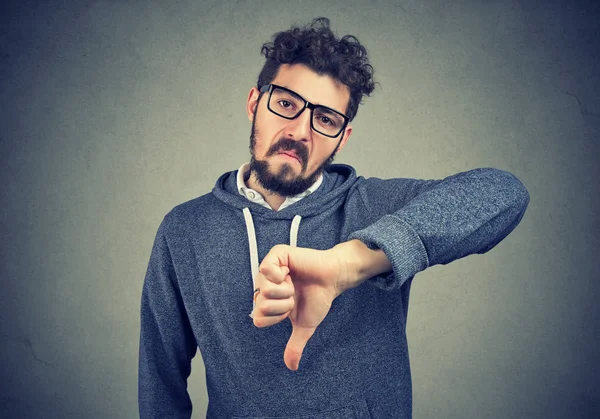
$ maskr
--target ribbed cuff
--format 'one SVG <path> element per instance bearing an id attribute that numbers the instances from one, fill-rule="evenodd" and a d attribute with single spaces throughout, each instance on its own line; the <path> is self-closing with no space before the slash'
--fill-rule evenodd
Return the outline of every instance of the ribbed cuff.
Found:
<path id="1" fill-rule="evenodd" d="M 428 256 L 422 241 L 412 227 L 402 220 L 392 215 L 385 215 L 375 223 L 363 229 L 350 234 L 347 240 L 356 239 L 363 241 L 370 249 L 382 249 L 392 264 L 393 273 L 389 275 L 381 275 L 371 279 L 375 285 L 385 289 L 392 289 L 400 287 L 404 282 L 429 266 Z"/>

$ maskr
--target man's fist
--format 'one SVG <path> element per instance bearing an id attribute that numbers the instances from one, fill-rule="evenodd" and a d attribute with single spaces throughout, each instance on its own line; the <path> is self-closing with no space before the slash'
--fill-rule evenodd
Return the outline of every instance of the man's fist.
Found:
<path id="1" fill-rule="evenodd" d="M 261 263 L 255 284 L 260 290 L 256 298 L 253 315 L 254 323 L 257 327 L 271 326 L 289 317 L 291 321 L 293 329 L 284 354 L 284 361 L 289 369 L 297 370 L 304 347 L 318 326 L 328 313 L 334 299 L 339 295 L 338 284 L 340 277 L 340 261 L 327 251 L 279 245 L 273 247 Z"/>
<path id="2" fill-rule="evenodd" d="M 260 291 L 256 295 L 253 316 L 255 326 L 260 327 L 271 326 L 289 317 L 292 325 L 292 334 L 287 344 L 284 354 L 284 362 L 289 369 L 297 371 L 304 348 L 308 341 L 330 310 L 333 300 L 345 290 L 355 287 L 366 279 L 383 272 L 391 270 L 391 265 L 384 253 L 380 250 L 372 250 L 357 239 L 337 245 L 330 250 L 319 250 L 281 245 L 274 246 L 261 262 L 255 282 Z"/>

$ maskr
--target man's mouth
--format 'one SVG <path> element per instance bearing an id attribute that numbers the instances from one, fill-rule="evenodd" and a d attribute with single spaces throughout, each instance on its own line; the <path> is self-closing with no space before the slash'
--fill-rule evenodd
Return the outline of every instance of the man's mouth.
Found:
<path id="1" fill-rule="evenodd" d="M 295 159 L 300 163 L 301 163 L 301 161 L 297 154 L 296 155 L 293 151 L 287 150 L 283 150 L 285 151 L 281 151 L 277 154 L 280 154 L 288 156 Z"/>

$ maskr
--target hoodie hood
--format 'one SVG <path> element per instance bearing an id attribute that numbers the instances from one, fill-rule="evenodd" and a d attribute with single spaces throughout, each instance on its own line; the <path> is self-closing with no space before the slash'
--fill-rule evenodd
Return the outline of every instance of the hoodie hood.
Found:
<path id="1" fill-rule="evenodd" d="M 248 239 L 250 263 L 254 297 L 260 291 L 255 280 L 259 270 L 259 256 L 256 233 L 252 213 L 260 218 L 292 220 L 290 228 L 290 246 L 295 247 L 297 243 L 298 231 L 302 218 L 319 214 L 331 207 L 342 205 L 347 196 L 348 189 L 355 183 L 357 177 L 354 170 L 351 166 L 335 164 L 324 171 L 322 184 L 315 192 L 280 211 L 275 211 L 250 201 L 240 194 L 237 188 L 237 170 L 223 174 L 218 180 L 212 192 L 217 198 L 225 203 L 241 210 L 244 216 Z M 250 316 L 252 318 L 255 304 L 253 299 L 253 308 Z"/>
<path id="2" fill-rule="evenodd" d="M 321 185 L 315 192 L 280 211 L 275 211 L 264 207 L 258 204 L 251 202 L 238 192 L 236 179 L 237 170 L 223 174 L 217 181 L 212 193 L 216 198 L 229 205 L 240 209 L 249 208 L 257 216 L 274 219 L 292 219 L 297 215 L 308 217 L 315 215 L 332 206 L 341 205 L 347 195 L 348 191 L 357 179 L 355 171 L 351 166 L 340 164 L 331 164 L 323 173 L 323 181 Z"/>

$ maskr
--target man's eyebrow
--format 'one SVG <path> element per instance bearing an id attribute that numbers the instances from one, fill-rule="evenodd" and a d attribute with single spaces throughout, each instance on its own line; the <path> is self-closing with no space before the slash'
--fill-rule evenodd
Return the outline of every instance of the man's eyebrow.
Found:
<path id="1" fill-rule="evenodd" d="M 285 87 L 286 91 L 293 96 L 294 96 L 299 99 L 306 101 L 306 99 L 305 99 L 297 93 L 285 86 L 282 87 Z"/>
<path id="2" fill-rule="evenodd" d="M 317 106 L 321 109 L 326 112 L 337 114 L 340 112 L 330 107 L 323 105 L 315 105 Z"/>
<path id="3" fill-rule="evenodd" d="M 307 100 L 299 94 L 295 92 L 286 86 L 281 86 L 288 90 L 286 90 L 286 91 L 296 98 L 306 101 L 322 108 L 326 108 L 327 110 L 332 111 L 335 113 L 340 113 L 342 112 L 336 110 L 333 108 L 329 106 L 317 103 L 314 103 Z"/>

